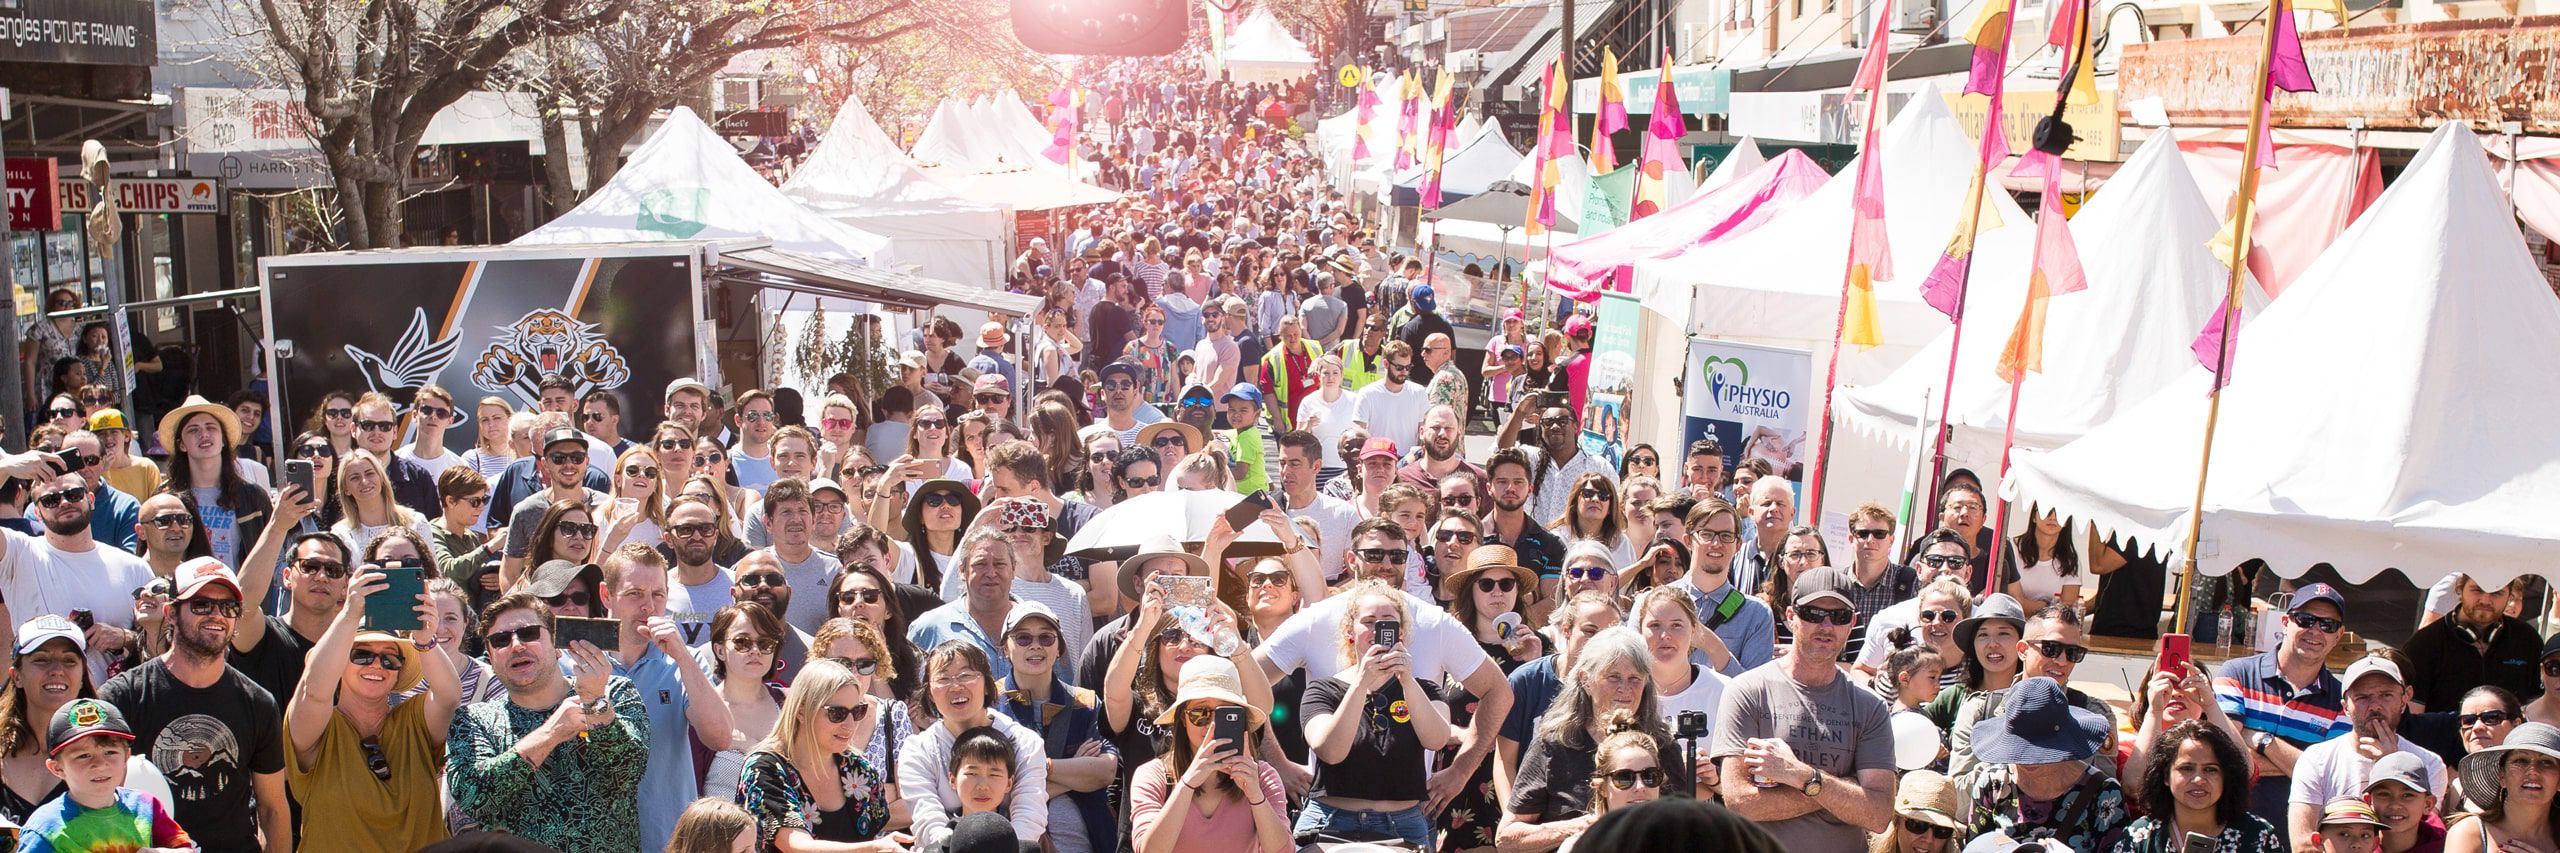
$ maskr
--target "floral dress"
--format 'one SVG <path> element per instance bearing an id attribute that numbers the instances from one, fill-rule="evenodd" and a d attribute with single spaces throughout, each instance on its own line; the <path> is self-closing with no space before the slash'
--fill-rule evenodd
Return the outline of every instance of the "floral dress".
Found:
<path id="1" fill-rule="evenodd" d="M 2219 835 L 2217 849 L 2223 853 L 2284 853 L 2287 849 L 2269 822 L 2253 814 L 2243 813 L 2240 820 L 2224 827 Z M 2174 830 L 2169 821 L 2153 816 L 2135 820 L 2108 853 L 2178 853 L 2184 849 L 2185 840 L 2182 834 Z"/>
<path id="2" fill-rule="evenodd" d="M 1438 819 L 1439 851 L 1456 851 L 1495 847 L 1495 831 L 1504 812 L 1493 780 L 1493 761 L 1489 754 L 1473 775 L 1451 800 Z M 1469 725 L 1477 710 L 1480 700 L 1454 680 L 1443 685 L 1443 695 L 1450 696 L 1450 723 L 1453 731 Z M 1480 647 L 1499 664 L 1506 675 L 1521 664 L 1501 644 L 1479 642 Z M 1435 767 L 1447 767 L 1454 761 L 1459 751 L 1456 741 L 1439 751 Z"/>
<path id="3" fill-rule="evenodd" d="M 883 832 L 889 820 L 889 790 L 869 760 L 848 752 L 831 756 L 837 767 L 839 782 L 845 792 L 845 806 L 834 812 L 822 813 L 814 806 L 808 785 L 795 766 L 779 753 L 759 750 L 749 755 L 739 785 L 740 805 L 757 820 L 758 850 L 770 853 L 779 850 L 774 841 L 783 828 L 797 828 L 820 839 L 854 841 L 875 839 Z M 834 826 L 829 822 L 850 819 L 849 827 Z"/>

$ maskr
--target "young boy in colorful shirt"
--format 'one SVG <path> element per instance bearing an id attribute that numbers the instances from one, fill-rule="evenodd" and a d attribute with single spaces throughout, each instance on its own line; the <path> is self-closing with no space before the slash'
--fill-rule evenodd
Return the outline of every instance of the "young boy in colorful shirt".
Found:
<path id="1" fill-rule="evenodd" d="M 18 853 L 133 853 L 137 851 L 194 851 L 198 849 L 160 799 L 124 786 L 134 734 L 116 707 L 95 699 L 78 699 L 58 710 L 49 723 L 49 740 L 54 744 L 45 766 L 66 783 L 67 793 L 36 808 L 21 832 Z"/>

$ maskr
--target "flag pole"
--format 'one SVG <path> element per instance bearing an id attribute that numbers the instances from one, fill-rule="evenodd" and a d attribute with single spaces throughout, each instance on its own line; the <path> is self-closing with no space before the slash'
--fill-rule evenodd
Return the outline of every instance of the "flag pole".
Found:
<path id="1" fill-rule="evenodd" d="M 1985 586 L 1981 594 L 1998 591 L 2001 572 L 2000 568 L 2001 556 L 2011 552 L 2006 546 L 2007 503 L 2005 497 L 1993 497 L 1992 554 L 1987 563 Z M 2022 386 L 2028 371 L 2021 370 L 2010 384 L 2010 390 L 2004 422 L 2004 438 L 1999 460 L 1998 478 L 1995 483 L 2005 483 L 2009 470 Z M 1994 486 L 1993 493 L 1997 496 L 2002 490 Z M 2060 211 L 2042 211 L 2054 215 L 2060 215 Z"/>
<path id="2" fill-rule="evenodd" d="M 2256 87 L 2243 148 L 2243 161 L 2233 207 L 2233 249 L 2224 300 L 2218 310 L 2223 321 L 2218 341 L 2217 376 L 2209 394 L 2195 488 L 2186 530 L 2173 632 L 2189 633 L 2190 603 L 2198 573 L 2198 553 L 2203 512 L 2223 388 L 2227 385 L 2233 368 L 2231 353 L 2235 322 L 2230 317 L 2239 309 L 2251 245 L 2252 210 L 2258 185 L 2260 152 L 2267 116 L 2271 67 L 2277 26 L 2274 16 L 2291 14 L 2282 0 L 2270 0 L 2268 24 L 2252 81 Z"/>
<path id="3" fill-rule="evenodd" d="M 1920 493 L 1927 496 L 1923 513 L 1915 514 L 1915 518 L 1925 515 L 1934 523 L 1938 488 L 1944 477 L 1948 461 L 1946 449 L 1951 432 L 1951 408 L 1958 361 L 1963 338 L 1964 313 L 1975 253 L 1969 249 L 1962 260 L 1956 295 L 1956 309 L 1937 421 L 1938 427 L 1931 437 L 1931 469 L 1929 479 L 1921 485 Z M 1987 189 L 1987 164 L 1977 158 L 1966 225 L 1961 234 L 1976 235 Z M 1983 133 L 2006 132 L 1994 122 L 1986 124 Z"/>

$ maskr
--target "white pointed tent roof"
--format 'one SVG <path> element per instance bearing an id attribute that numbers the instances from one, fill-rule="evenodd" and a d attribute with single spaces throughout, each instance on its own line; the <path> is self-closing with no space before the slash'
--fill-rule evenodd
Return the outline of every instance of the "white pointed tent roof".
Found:
<path id="1" fill-rule="evenodd" d="M 1522 159 L 1522 155 L 1489 126 L 1479 128 L 1476 136 L 1450 149 L 1442 164 L 1441 186 L 1443 204 L 1483 192 L 1493 183 L 1507 176 Z M 1409 206 L 1419 204 L 1419 192 L 1428 175 L 1427 169 L 1418 164 L 1399 173 L 1394 188 L 1394 204 Z"/>
<path id="2" fill-rule="evenodd" d="M 1222 56 L 1230 77 L 1239 83 L 1282 82 L 1312 73 L 1316 70 L 1316 61 L 1304 44 L 1289 34 L 1268 8 L 1257 7 L 1227 39 L 1227 47 Z"/>
<path id="3" fill-rule="evenodd" d="M 885 267 L 889 253 L 887 239 L 830 219 L 796 204 L 739 159 L 737 151 L 688 109 L 679 106 L 606 185 L 597 189 L 576 208 L 515 240 L 513 244 L 573 244 L 639 242 L 682 239 L 768 239 L 776 248 Z"/>
<path id="4" fill-rule="evenodd" d="M 2234 375 L 2223 396 L 2202 523 L 2204 570 L 2217 573 L 2255 556 L 2289 577 L 2325 561 L 2354 583 L 2396 567 L 2421 587 L 2454 570 L 2493 587 L 2525 572 L 2543 571 L 2560 543 L 2560 520 L 2549 499 L 2560 492 L 2560 371 L 2560 306 L 2536 268 L 2475 135 L 2461 123 L 2441 127 L 2398 180 L 2239 336 Z M 2057 452 L 2020 454 L 2008 485 L 2015 494 L 2155 547 L 2173 564 L 2180 562 L 2211 376 L 2197 366 L 2147 400 Z"/>
<path id="5" fill-rule="evenodd" d="M 858 98 L 849 97 L 838 111 L 825 136 L 782 189 L 785 194 L 805 207 L 843 223 L 887 237 L 903 263 L 915 264 L 921 275 L 963 283 L 988 283 L 999 279 L 1009 213 L 1004 207 L 971 201 L 927 177 L 889 138 Z"/>
<path id="6" fill-rule="evenodd" d="M 1070 173 L 1071 167 L 1051 159 L 1044 153 L 1055 135 L 1032 113 L 1017 93 L 1010 89 L 1003 89 L 991 98 L 982 108 L 986 130 L 996 135 L 1008 163 L 1064 174 Z"/>
<path id="7" fill-rule="evenodd" d="M 2134 406 L 2196 364 L 2189 344 L 2224 296 L 2229 273 L 2206 246 L 2220 223 L 2188 171 L 2171 133 L 2156 133 L 2069 222 L 2089 284 L 2085 291 L 2053 298 L 2047 317 L 2043 371 L 2029 373 L 2019 393 L 2017 448 L 2058 448 Z M 2034 229 L 2011 227 L 1978 242 L 1955 373 L 1952 445 L 1961 459 L 1995 461 L 2007 427 L 2009 387 L 1995 371 L 2025 299 Z M 1921 418 L 1937 418 L 1954 328 L 1949 328 L 1879 384 L 1841 389 L 1838 413 L 1844 426 L 1906 448 Z M 2256 317 L 2255 304 L 2244 307 L 2244 318 Z"/>
<path id="8" fill-rule="evenodd" d="M 1760 149 L 1755 138 L 1747 135 L 1742 137 L 1731 152 L 1697 183 L 1694 192 L 1703 193 L 1732 182 L 1741 176 L 1752 173 L 1761 167 L 1768 159 Z"/>
<path id="9" fill-rule="evenodd" d="M 1827 349 L 1835 334 L 1848 246 L 1857 162 L 1853 160 L 1812 196 L 1751 233 L 1668 258 L 1636 263 L 1634 291 L 1645 307 L 1694 325 L 1714 337 L 1807 349 Z M 1881 134 L 1885 157 L 1883 180 L 1893 279 L 1875 284 L 1885 345 L 1908 353 L 1947 327 L 1946 317 L 1920 301 L 1919 286 L 1943 252 L 1962 212 L 1978 147 L 1960 127 L 1933 85 L 1911 96 Z M 2010 228 L 2027 224 L 2027 218 L 2006 193 L 1992 192 L 1985 200 L 1985 233 L 1994 219 Z"/>
<path id="10" fill-rule="evenodd" d="M 910 153 L 914 160 L 923 166 L 945 166 L 973 170 L 997 159 L 997 154 L 988 147 L 989 139 L 976 131 L 970 105 L 955 98 L 945 98 L 937 104 L 925 127 L 918 135 Z"/>

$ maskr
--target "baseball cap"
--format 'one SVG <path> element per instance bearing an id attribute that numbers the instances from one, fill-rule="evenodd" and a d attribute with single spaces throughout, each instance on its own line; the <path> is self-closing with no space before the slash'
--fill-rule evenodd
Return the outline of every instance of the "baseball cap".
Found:
<path id="1" fill-rule="evenodd" d="M 1263 397 L 1258 387 L 1251 383 L 1238 383 L 1221 398 L 1221 402 L 1241 399 L 1256 404 L 1263 402 Z"/>
<path id="2" fill-rule="evenodd" d="M 1849 578 L 1837 569 L 1829 567 L 1819 567 L 1799 575 L 1793 582 L 1790 599 L 1792 606 L 1802 607 L 1824 597 L 1837 598 L 1842 604 L 1854 606 L 1854 602 L 1848 597 Z"/>
<path id="3" fill-rule="evenodd" d="M 1372 458 L 1400 459 L 1397 446 L 1393 440 L 1385 437 L 1373 436 L 1366 441 L 1356 457 L 1357 461 L 1366 461 Z"/>
<path id="4" fill-rule="evenodd" d="M 711 390 L 703 383 L 691 377 L 679 377 L 671 381 L 666 385 L 663 398 L 670 398 L 680 392 L 689 390 L 699 394 L 707 399 L 711 394 Z"/>
<path id="5" fill-rule="evenodd" d="M 106 736 L 132 741 L 136 736 L 121 714 L 113 705 L 94 698 L 80 698 L 68 703 L 54 713 L 48 727 L 48 739 L 52 745 L 50 754 L 56 754 L 73 743 L 92 736 Z"/>
<path id="6" fill-rule="evenodd" d="M 1422 285 L 1414 288 L 1411 292 L 1411 300 L 1415 308 L 1422 311 L 1430 311 L 1436 309 L 1436 293 L 1430 285 Z"/>
<path id="7" fill-rule="evenodd" d="M 585 435 L 574 428 L 562 427 L 545 432 L 540 446 L 545 450 L 556 444 L 567 443 L 575 444 L 583 448 L 586 443 Z"/>
<path id="8" fill-rule="evenodd" d="M 820 477 L 814 479 L 809 482 L 807 491 L 813 495 L 821 491 L 834 491 L 840 497 L 849 498 L 849 492 L 834 480 L 829 478 Z"/>
<path id="9" fill-rule="evenodd" d="M 48 642 L 57 639 L 66 639 L 72 642 L 76 649 L 85 654 L 86 648 L 84 632 L 75 624 L 60 615 L 44 614 L 30 620 L 19 627 L 17 635 L 16 654 L 22 656 L 29 654 Z"/>
<path id="10" fill-rule="evenodd" d="M 2406 684 L 2405 678 L 2397 665 L 2386 658 L 2368 655 L 2354 662 L 2345 672 L 2342 684 L 2346 689 L 2352 689 L 2359 680 L 2368 675 L 2380 675 L 2388 678 L 2395 684 Z"/>
<path id="11" fill-rule="evenodd" d="M 974 383 L 973 396 L 986 395 L 1011 396 L 1009 384 L 1003 375 L 992 373 L 987 373 L 980 376 Z"/>
<path id="12" fill-rule="evenodd" d="M 207 587 L 217 584 L 229 587 L 235 597 L 245 597 L 234 573 L 217 558 L 209 557 L 199 557 L 184 562 L 176 568 L 174 575 L 178 582 L 176 594 L 172 600 L 182 601 L 194 598 Z"/>
<path id="13" fill-rule="evenodd" d="M 1021 600 L 1014 603 L 1004 622 L 1003 633 L 1010 634 L 1025 620 L 1031 618 L 1039 618 L 1047 620 L 1053 627 L 1062 629 L 1062 624 L 1054 612 L 1042 603 L 1029 600 Z"/>
<path id="14" fill-rule="evenodd" d="M 2434 796 L 2423 761 L 2418 755 L 2403 751 L 2396 751 L 2374 762 L 2368 773 L 2369 778 L 2361 790 L 2368 793 L 2381 783 L 2396 782 L 2414 791 Z"/>
<path id="15" fill-rule="evenodd" d="M 2296 590 L 2290 601 L 2287 612 L 2300 611 L 2313 601 L 2327 601 L 2343 615 L 2345 611 L 2345 601 L 2341 593 L 2334 587 L 2325 583 L 2312 583 Z"/>
<path id="16" fill-rule="evenodd" d="M 2324 807 L 2319 827 L 2362 824 L 2379 828 L 2387 826 L 2379 818 L 2370 804 L 2357 797 L 2340 797 L 2329 801 Z"/>
<path id="17" fill-rule="evenodd" d="M 1569 337 L 1578 337 L 1591 334 L 1593 330 L 1592 321 L 1586 316 L 1576 314 L 1564 322 L 1563 329 Z"/>
<path id="18" fill-rule="evenodd" d="M 925 357 L 920 351 L 912 350 L 901 351 L 898 362 L 903 368 L 922 369 L 925 365 Z"/>
<path id="19" fill-rule="evenodd" d="M 1104 365 L 1098 372 L 1098 378 L 1106 380 L 1115 375 L 1120 375 L 1135 379 L 1139 376 L 1139 368 L 1134 364 L 1123 361 L 1116 361 Z"/>
<path id="20" fill-rule="evenodd" d="M 129 429 L 124 414 L 119 410 L 111 407 L 99 409 L 91 414 L 87 420 L 86 426 L 89 431 L 94 432 Z"/>

